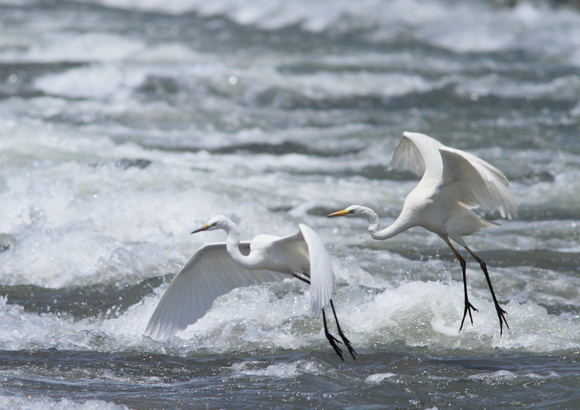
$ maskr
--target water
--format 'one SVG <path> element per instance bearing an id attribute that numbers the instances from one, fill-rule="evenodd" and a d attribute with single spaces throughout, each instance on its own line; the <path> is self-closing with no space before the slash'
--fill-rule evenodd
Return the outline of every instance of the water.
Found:
<path id="1" fill-rule="evenodd" d="M 222 0 L 213 2 L 104 0 L 75 2 L 14 0 L 0 2 L 0 295 L 0 403 L 2 408 L 164 408 L 229 407 L 504 408 L 508 407 L 573 408 L 580 406 L 580 270 L 577 263 L 580 252 L 580 12 L 525 1 L 510 9 L 495 4 L 445 1 L 271 2 Z M 372 241 L 359 219 L 325 219 L 324 215 L 354 203 L 373 206 L 387 224 L 397 216 L 404 197 L 418 181 L 414 175 L 386 170 L 390 156 L 404 130 L 427 133 L 446 144 L 475 153 L 506 172 L 519 209 L 519 218 L 469 237 L 467 242 L 487 261 L 499 300 L 508 312 L 509 329 L 501 336 L 485 280 L 474 260 L 467 260 L 471 301 L 478 309 L 473 322 L 458 333 L 463 307 L 460 268 L 443 242 L 434 235 L 416 228 L 385 242 Z M 337 276 L 335 300 L 341 323 L 360 356 L 341 362 L 325 340 L 320 318 L 310 315 L 308 289 L 298 280 L 239 289 L 218 299 L 204 319 L 165 342 L 143 336 L 146 323 L 170 280 L 189 255 L 204 243 L 223 240 L 223 232 L 188 235 L 191 230 L 219 212 L 234 218 L 246 239 L 258 233 L 291 234 L 302 221 L 315 229 L 327 245 Z"/>

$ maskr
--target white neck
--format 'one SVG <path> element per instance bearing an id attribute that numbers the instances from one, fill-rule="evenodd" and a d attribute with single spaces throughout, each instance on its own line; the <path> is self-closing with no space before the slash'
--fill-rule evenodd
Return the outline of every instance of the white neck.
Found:
<path id="1" fill-rule="evenodd" d="M 410 228 L 411 226 L 404 221 L 399 217 L 394 223 L 380 231 L 380 221 L 378 215 L 371 208 L 361 207 L 359 212 L 356 215 L 363 217 L 369 222 L 368 230 L 372 238 L 378 240 L 385 240 L 393 237 Z"/>
<path id="2" fill-rule="evenodd" d="M 251 253 L 247 256 L 242 254 L 239 247 L 240 245 L 240 234 L 238 228 L 232 221 L 228 221 L 222 228 L 227 232 L 226 247 L 228 252 L 233 259 L 241 266 L 248 269 L 252 269 L 255 268 L 255 264 L 253 256 Z"/>

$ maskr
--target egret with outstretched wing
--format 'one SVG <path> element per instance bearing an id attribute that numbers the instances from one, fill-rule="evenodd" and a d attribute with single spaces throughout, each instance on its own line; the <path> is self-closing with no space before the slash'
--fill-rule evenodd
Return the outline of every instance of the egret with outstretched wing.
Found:
<path id="1" fill-rule="evenodd" d="M 509 328 L 505 315 L 506 313 L 497 300 L 485 262 L 467 246 L 464 237 L 473 234 L 482 228 L 497 226 L 494 222 L 487 221 L 474 212 L 473 208 L 498 209 L 502 217 L 509 219 L 516 215 L 516 207 L 512 196 L 508 189 L 508 181 L 504 174 L 496 168 L 472 154 L 445 146 L 436 140 L 424 134 L 405 132 L 393 155 L 390 166 L 397 170 L 409 169 L 422 177 L 418 184 L 406 197 L 401 213 L 391 225 L 383 229 L 379 229 L 380 223 L 378 216 L 372 209 L 358 205 L 352 205 L 340 211 L 332 213 L 328 217 L 351 215 L 363 217 L 369 222 L 368 231 L 373 238 L 379 240 L 389 239 L 415 226 L 420 226 L 440 236 L 450 248 L 459 261 L 462 269 L 464 288 L 464 313 L 460 327 L 460 331 L 468 314 L 473 324 L 472 311 L 478 311 L 470 302 L 468 296 L 465 260 L 449 240 L 454 241 L 466 249 L 479 263 L 488 284 L 499 320 L 501 335 L 504 324 Z"/>
<path id="2" fill-rule="evenodd" d="M 313 312 L 322 311 L 325 336 L 339 357 L 343 360 L 343 354 L 338 341 L 328 330 L 325 309 L 327 305 L 331 306 L 340 338 L 354 359 L 356 353 L 340 327 L 332 299 L 334 276 L 330 259 L 318 235 L 307 225 L 299 224 L 299 231 L 295 234 L 283 237 L 262 234 L 253 238 L 251 242 L 241 242 L 238 228 L 229 218 L 221 215 L 209 219 L 208 223 L 191 233 L 221 229 L 227 232 L 226 242 L 205 245 L 192 255 L 172 281 L 160 301 L 148 323 L 146 333 L 159 337 L 168 337 L 194 323 L 208 311 L 216 298 L 238 287 L 283 280 L 291 276 L 310 284 L 311 306 Z"/>

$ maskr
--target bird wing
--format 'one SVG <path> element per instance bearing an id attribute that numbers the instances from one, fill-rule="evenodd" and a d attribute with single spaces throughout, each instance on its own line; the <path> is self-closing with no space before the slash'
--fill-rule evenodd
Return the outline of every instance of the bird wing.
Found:
<path id="1" fill-rule="evenodd" d="M 502 217 L 510 219 L 517 213 L 513 198 L 508 188 L 508 180 L 502 172 L 485 161 L 473 155 L 463 151 L 447 147 L 440 147 L 439 151 L 443 162 L 442 180 L 439 186 L 440 191 L 453 189 L 458 200 L 469 206 L 487 209 L 498 209 Z"/>
<path id="2" fill-rule="evenodd" d="M 149 321 L 145 332 L 150 335 L 162 338 L 170 337 L 179 331 L 194 323 L 210 309 L 214 300 L 221 295 L 225 294 L 238 287 L 275 281 L 280 281 L 287 277 L 285 274 L 264 269 L 258 270 L 250 270 L 240 267 L 227 252 L 226 243 L 216 243 L 203 246 L 189 258 L 185 264 L 173 279 L 156 308 Z M 245 254 L 249 254 L 249 242 L 242 242 L 239 249 Z"/>
<path id="3" fill-rule="evenodd" d="M 329 303 L 332 295 L 334 280 L 334 276 L 331 263 L 330 258 L 322 242 L 317 234 L 308 226 L 303 224 L 299 224 L 300 231 L 292 235 L 280 238 L 273 242 L 269 252 L 269 257 L 278 259 L 294 273 L 306 273 L 310 278 L 311 308 L 313 312 L 317 313 Z M 281 258 L 287 259 L 282 262 Z"/>
<path id="4" fill-rule="evenodd" d="M 439 149 L 444 145 L 434 139 L 423 134 L 410 132 L 404 132 L 400 141 L 393 154 L 389 167 L 398 171 L 403 171 L 408 169 L 412 172 L 420 176 L 424 175 L 427 178 L 440 176 L 442 165 Z"/>
<path id="5" fill-rule="evenodd" d="M 311 293 L 311 307 L 313 312 L 318 312 L 328 304 L 332 296 L 334 281 L 334 275 L 330 258 L 319 236 L 308 226 L 303 224 L 299 224 L 300 230 L 308 247 L 310 259 Z"/>

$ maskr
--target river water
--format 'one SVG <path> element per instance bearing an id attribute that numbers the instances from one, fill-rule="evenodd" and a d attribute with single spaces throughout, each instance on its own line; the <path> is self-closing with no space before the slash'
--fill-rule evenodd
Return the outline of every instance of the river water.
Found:
<path id="1" fill-rule="evenodd" d="M 580 11 L 523 0 L 510 9 L 493 2 L 429 1 L 248 1 L 126 0 L 74 1 L 2 0 L 0 4 L 0 402 L 1 408 L 306 408 L 579 408 L 580 400 Z M 328 248 L 336 274 L 335 304 L 344 330 L 360 355 L 341 362 L 325 340 L 320 318 L 310 314 L 308 287 L 296 280 L 238 289 L 220 298 L 201 321 L 163 342 L 143 335 L 148 320 L 169 282 L 190 254 L 205 243 L 224 240 L 224 232 L 188 234 L 219 212 L 236 220 L 246 240 L 259 233 L 290 235 L 301 222 L 315 228 Z M 372 241 L 362 220 L 346 218 L 326 219 L 325 215 L 354 203 L 375 207 L 386 225 L 399 214 L 404 196 L 417 184 L 417 176 L 386 169 L 403 131 L 423 132 L 450 146 L 472 152 L 501 169 L 508 177 L 520 212 L 517 218 L 469 237 L 467 242 L 488 264 L 498 298 L 507 311 L 510 328 L 501 335 L 485 280 L 475 260 L 467 259 L 471 301 L 479 310 L 460 333 L 463 302 L 460 266 L 441 239 L 418 227 L 387 241 Z"/>

